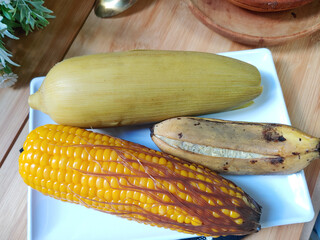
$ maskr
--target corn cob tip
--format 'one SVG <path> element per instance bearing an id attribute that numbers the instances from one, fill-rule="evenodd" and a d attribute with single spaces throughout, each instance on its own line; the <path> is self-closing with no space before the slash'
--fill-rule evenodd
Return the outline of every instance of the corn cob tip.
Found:
<path id="1" fill-rule="evenodd" d="M 42 106 L 41 102 L 42 103 L 41 95 L 38 90 L 37 92 L 36 92 L 28 97 L 28 103 L 30 107 L 37 110 L 41 110 L 41 104 Z"/>

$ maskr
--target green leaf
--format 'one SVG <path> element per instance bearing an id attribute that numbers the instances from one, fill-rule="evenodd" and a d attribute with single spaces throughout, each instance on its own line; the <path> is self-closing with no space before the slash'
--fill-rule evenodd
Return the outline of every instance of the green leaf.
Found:
<path id="1" fill-rule="evenodd" d="M 9 20 L 12 20 L 13 19 L 11 14 L 9 13 L 11 12 L 5 11 L 3 8 L 2 11 L 3 17 L 4 17 Z"/>
<path id="2" fill-rule="evenodd" d="M 41 29 L 47 26 L 50 22 L 46 19 L 55 18 L 52 14 L 53 12 L 44 6 L 44 0 L 11 0 L 8 4 L 0 0 L 0 14 L 3 18 L 1 22 L 4 27 L 2 30 L 7 32 L 3 32 L 0 35 L 0 62 L 3 66 L 5 72 L 10 73 L 11 71 L 10 65 L 18 65 L 11 60 L 12 54 L 5 48 L 3 40 L 4 37 L 8 37 L 15 38 L 14 33 L 14 28 L 21 28 L 25 31 L 26 35 L 36 29 Z"/>

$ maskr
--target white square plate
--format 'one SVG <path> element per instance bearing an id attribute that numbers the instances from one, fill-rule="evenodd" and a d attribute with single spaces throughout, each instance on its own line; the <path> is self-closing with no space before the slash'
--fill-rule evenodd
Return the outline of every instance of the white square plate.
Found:
<path id="1" fill-rule="evenodd" d="M 43 195 L 29 187 L 28 216 L 28 240 L 37 240 L 75 239 L 108 240 L 124 239 L 137 240 L 171 240 L 191 237 L 193 236 L 161 228 L 148 226 L 103 213 L 74 204 L 62 202 Z M 275 176 L 225 176 L 241 187 L 262 206 L 261 224 L 263 228 L 280 225 L 298 223 L 310 221 L 314 217 L 314 213 L 303 170 L 295 174 Z M 253 105 L 246 108 L 222 113 L 206 115 L 206 117 L 245 121 L 268 122 L 290 124 L 289 118 L 271 53 L 268 49 L 255 49 L 242 51 L 222 53 L 223 55 L 239 59 L 256 66 L 259 70 L 262 77 L 263 93 L 255 100 Z M 158 149 L 151 139 L 148 126 L 124 127 L 99 130 L 105 133 L 144 145 L 154 149 Z M 30 109 L 30 130 L 45 124 L 54 123 L 50 117 L 42 112 Z M 37 91 L 44 78 L 40 77 L 32 80 L 30 87 L 31 94 Z"/>

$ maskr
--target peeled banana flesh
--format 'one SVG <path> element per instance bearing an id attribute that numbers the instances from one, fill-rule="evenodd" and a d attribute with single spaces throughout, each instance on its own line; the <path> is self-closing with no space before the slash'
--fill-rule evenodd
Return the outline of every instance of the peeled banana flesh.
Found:
<path id="1" fill-rule="evenodd" d="M 151 134 L 152 139 L 155 143 L 162 151 L 189 161 L 198 163 L 218 172 L 226 174 L 233 174 L 237 175 L 244 174 L 288 174 L 297 172 L 303 169 L 312 161 L 319 158 L 320 148 L 320 140 L 297 129 L 287 125 L 267 123 L 257 123 L 229 121 L 214 119 L 191 117 L 178 117 L 163 121 L 153 126 Z"/>

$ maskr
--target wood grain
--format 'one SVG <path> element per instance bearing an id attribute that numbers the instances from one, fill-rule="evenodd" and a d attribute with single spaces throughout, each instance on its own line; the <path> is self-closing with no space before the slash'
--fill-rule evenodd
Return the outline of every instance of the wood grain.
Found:
<path id="1" fill-rule="evenodd" d="M 8 160 L 4 162 L 1 168 L 0 173 L 0 219 L 1 239 L 26 239 L 27 233 L 27 188 L 25 184 L 19 174 L 18 169 L 18 164 L 19 150 L 23 144 L 28 133 L 28 124 L 26 124 L 18 138 L 12 148 L 13 149 L 8 156 Z"/>
<path id="2" fill-rule="evenodd" d="M 292 225 L 288 225 L 270 228 L 263 229 L 259 232 L 255 234 L 253 234 L 243 239 L 248 240 L 298 240 L 301 233 L 303 224 L 294 224 Z"/>
<path id="3" fill-rule="evenodd" d="M 316 183 L 313 189 L 312 194 L 312 203 L 314 207 L 315 215 L 312 221 L 311 220 L 308 224 L 304 224 L 304 225 L 300 239 L 301 240 L 309 240 L 310 238 L 310 233 L 312 232 L 313 228 L 318 216 L 319 216 L 320 206 L 320 174 L 319 174 L 316 180 L 315 179 Z"/>
<path id="4" fill-rule="evenodd" d="M 9 40 L 6 44 L 7 48 L 11 50 L 15 61 L 21 65 L 21 67 L 12 69 L 19 77 L 18 83 L 12 88 L 0 89 L 0 127 L 1 131 L 0 140 L 0 166 L 2 165 L 11 148 L 15 138 L 19 135 L 20 128 L 26 120 L 29 110 L 27 99 L 29 95 L 29 84 L 33 77 L 45 75 L 52 66 L 63 58 L 66 52 L 82 26 L 93 6 L 94 1 L 81 1 L 71 0 L 69 1 L 57 0 L 55 1 L 47 1 L 47 7 L 54 11 L 55 18 L 51 20 L 49 25 L 45 29 L 31 33 L 27 36 L 20 34 L 20 40 Z"/>
<path id="5" fill-rule="evenodd" d="M 231 50 L 240 50 L 248 48 L 241 45 L 230 41 L 219 35 L 211 31 L 195 18 L 188 9 L 185 1 L 157 1 L 141 0 L 127 11 L 125 15 L 120 15 L 116 18 L 104 19 L 97 18 L 92 12 L 68 52 L 66 58 L 74 56 L 97 53 L 115 51 L 121 51 L 135 49 L 150 49 L 181 50 L 219 52 Z"/>

